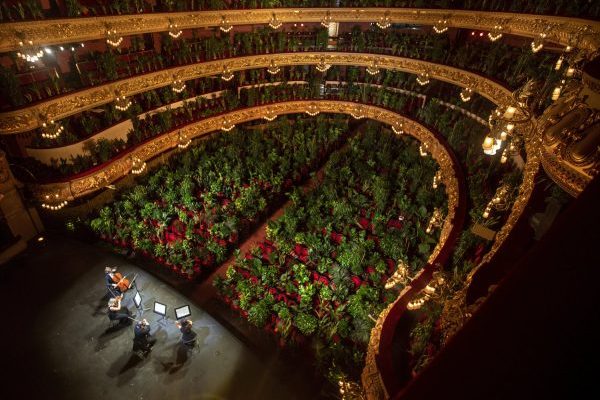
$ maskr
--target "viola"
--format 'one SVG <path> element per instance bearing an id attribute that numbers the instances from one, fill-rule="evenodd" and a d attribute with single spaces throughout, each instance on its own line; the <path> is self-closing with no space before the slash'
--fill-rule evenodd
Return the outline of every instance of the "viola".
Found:
<path id="1" fill-rule="evenodd" d="M 122 274 L 118 272 L 114 272 L 112 276 L 112 279 L 116 286 L 121 292 L 122 293 L 126 292 L 130 287 L 130 282 L 127 278 L 122 276 Z"/>

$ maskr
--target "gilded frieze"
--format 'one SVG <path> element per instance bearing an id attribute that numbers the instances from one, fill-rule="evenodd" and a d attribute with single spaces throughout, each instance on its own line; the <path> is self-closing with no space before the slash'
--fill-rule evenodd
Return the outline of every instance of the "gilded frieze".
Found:
<path id="1" fill-rule="evenodd" d="M 327 52 L 301 52 L 241 57 L 212 61 L 181 67 L 171 68 L 126 79 L 54 98 L 37 105 L 10 112 L 0 114 L 0 134 L 14 134 L 31 130 L 40 126 L 39 114 L 46 115 L 51 119 L 58 120 L 113 101 L 117 91 L 126 96 L 170 85 L 173 75 L 178 75 L 182 81 L 220 74 L 226 66 L 232 71 L 260 68 L 267 68 L 273 59 L 279 66 L 302 65 L 316 65 L 324 58 L 327 63 L 334 65 L 351 65 L 367 67 L 375 60 L 380 68 L 403 71 L 415 74 L 427 71 L 432 78 L 464 87 L 469 85 L 476 92 L 497 104 L 508 104 L 511 98 L 509 89 L 480 75 L 449 66 L 414 59 L 384 55 L 376 55 L 361 53 Z"/>
<path id="2" fill-rule="evenodd" d="M 74 18 L 54 20 L 5 23 L 0 25 L 0 52 L 18 51 L 20 39 L 31 40 L 37 45 L 53 45 L 99 39 L 104 39 L 108 28 L 114 29 L 122 36 L 154 32 L 167 32 L 171 22 L 177 24 L 180 29 L 218 27 L 225 18 L 229 25 L 267 24 L 275 13 L 278 20 L 284 23 L 303 22 L 321 22 L 328 11 L 332 21 L 356 23 L 361 22 L 375 22 L 385 15 L 391 23 L 410 23 L 432 26 L 442 19 L 446 19 L 448 27 L 454 27 L 490 31 L 497 25 L 501 25 L 504 33 L 530 37 L 535 37 L 542 33 L 547 35 L 546 40 L 563 44 L 571 44 L 575 41 L 580 48 L 592 51 L 600 47 L 600 23 L 597 21 L 566 17 L 494 12 L 405 8 L 363 8 L 359 9 L 345 8 L 309 8 L 289 9 L 280 8 L 274 9 L 200 11 L 172 13 L 158 13 L 88 18 Z"/>

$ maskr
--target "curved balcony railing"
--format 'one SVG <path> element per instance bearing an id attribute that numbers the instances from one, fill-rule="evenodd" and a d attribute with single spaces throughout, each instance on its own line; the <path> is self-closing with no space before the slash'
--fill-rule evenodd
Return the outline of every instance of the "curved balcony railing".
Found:
<path id="1" fill-rule="evenodd" d="M 226 69 L 232 72 L 260 68 L 268 68 L 273 61 L 279 66 L 304 65 L 317 65 L 323 62 L 330 65 L 340 65 L 369 67 L 375 64 L 378 68 L 403 71 L 413 74 L 428 73 L 430 78 L 464 87 L 469 87 L 492 102 L 501 105 L 510 104 L 512 92 L 501 84 L 478 74 L 441 64 L 395 56 L 360 53 L 326 52 L 304 52 L 302 53 L 279 53 L 264 55 L 239 57 L 228 59 L 211 61 L 163 70 L 72 93 L 61 97 L 51 99 L 38 105 L 0 114 L 0 134 L 11 134 L 33 130 L 41 125 L 40 115 L 46 115 L 49 119 L 57 120 L 114 101 L 116 92 L 129 96 L 149 90 L 167 86 L 171 84 L 173 76 L 177 75 L 182 81 L 221 74 Z"/>
<path id="2" fill-rule="evenodd" d="M 0 25 L 0 52 L 15 51 L 19 49 L 19 42 L 23 40 L 31 41 L 36 45 L 48 45 L 61 44 L 106 38 L 109 27 L 122 36 L 155 32 L 168 32 L 170 24 L 176 24 L 178 29 L 187 29 L 226 26 L 268 24 L 275 16 L 281 23 L 319 23 L 328 18 L 335 22 L 372 23 L 384 20 L 387 23 L 415 24 L 433 26 L 444 20 L 444 26 L 490 31 L 501 25 L 504 33 L 528 37 L 537 37 L 541 34 L 545 34 L 545 40 L 566 45 L 576 44 L 582 49 L 593 51 L 600 46 L 600 22 L 586 19 L 528 14 L 441 9 L 437 10 L 421 8 L 280 8 L 276 9 L 224 10 L 123 15 L 94 18 L 74 18 L 7 23 Z"/>

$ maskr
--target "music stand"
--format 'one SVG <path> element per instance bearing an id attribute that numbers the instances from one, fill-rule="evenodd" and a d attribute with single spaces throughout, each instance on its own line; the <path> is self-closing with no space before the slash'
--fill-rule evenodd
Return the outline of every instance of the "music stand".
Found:
<path id="1" fill-rule="evenodd" d="M 136 292 L 133 298 L 134 303 L 137 309 L 139 310 L 141 316 L 142 314 L 143 316 L 143 312 L 148 310 L 151 308 L 145 308 L 142 303 L 142 297 L 139 291 L 136 290 Z"/>
<path id="2" fill-rule="evenodd" d="M 167 313 L 167 305 L 159 302 L 155 301 L 153 311 L 157 314 L 161 316 L 156 322 L 159 323 L 164 320 L 168 320 Z"/>
<path id="3" fill-rule="evenodd" d="M 176 319 L 178 320 L 191 316 L 191 312 L 190 307 L 189 305 L 183 305 L 185 306 L 181 306 L 174 309 Z"/>
<path id="4" fill-rule="evenodd" d="M 130 280 L 129 288 L 133 288 L 132 287 L 138 292 L 142 292 L 141 291 L 137 286 L 136 279 L 138 276 L 138 274 L 136 273 L 131 281 Z"/>

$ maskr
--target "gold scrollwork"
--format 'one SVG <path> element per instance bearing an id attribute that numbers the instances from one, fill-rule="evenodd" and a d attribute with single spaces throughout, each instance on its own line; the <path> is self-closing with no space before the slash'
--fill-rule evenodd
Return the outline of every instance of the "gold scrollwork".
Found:
<path id="1" fill-rule="evenodd" d="M 50 99 L 40 104 L 13 111 L 0 114 L 0 134 L 14 134 L 31 130 L 40 126 L 38 115 L 42 114 L 56 120 L 114 101 L 114 93 L 118 91 L 125 96 L 129 96 L 146 91 L 170 85 L 175 73 L 182 81 L 220 74 L 226 66 L 232 71 L 236 71 L 268 67 L 274 61 L 278 66 L 301 65 L 317 65 L 323 58 L 330 65 L 357 65 L 367 67 L 375 60 L 380 68 L 398 70 L 416 74 L 426 69 L 432 78 L 464 87 L 468 84 L 476 91 L 496 104 L 507 104 L 510 100 L 511 92 L 505 87 L 483 76 L 453 67 L 410 58 L 360 53 L 328 52 L 300 52 L 250 56 L 199 63 L 183 67 L 176 67 L 142 75 L 72 93 L 64 96 Z"/>
<path id="2" fill-rule="evenodd" d="M 231 25 L 268 24 L 276 11 L 278 20 L 284 23 L 297 22 L 321 22 L 326 13 L 331 20 L 338 22 L 376 22 L 384 15 L 390 23 L 416 23 L 433 26 L 440 20 L 445 20 L 448 27 L 453 27 L 491 31 L 500 24 L 504 32 L 516 35 L 531 37 L 537 36 L 542 32 L 548 32 L 547 40 L 566 45 L 571 43 L 574 36 L 584 31 L 577 45 L 583 49 L 593 51 L 600 46 L 600 25 L 598 21 L 556 16 L 457 10 L 441 10 L 410 8 L 363 8 L 359 9 L 343 8 L 312 8 L 290 9 L 272 9 L 200 11 L 170 13 L 154 13 L 137 15 L 107 16 L 92 18 L 75 18 L 5 23 L 0 25 L 0 52 L 16 51 L 19 47 L 19 37 L 25 37 L 37 44 L 52 45 L 100 39 L 105 37 L 107 24 L 124 36 L 138 34 L 156 32 L 168 32 L 170 24 L 176 24 L 179 29 L 187 29 L 209 27 L 218 27 L 224 18 Z"/>

